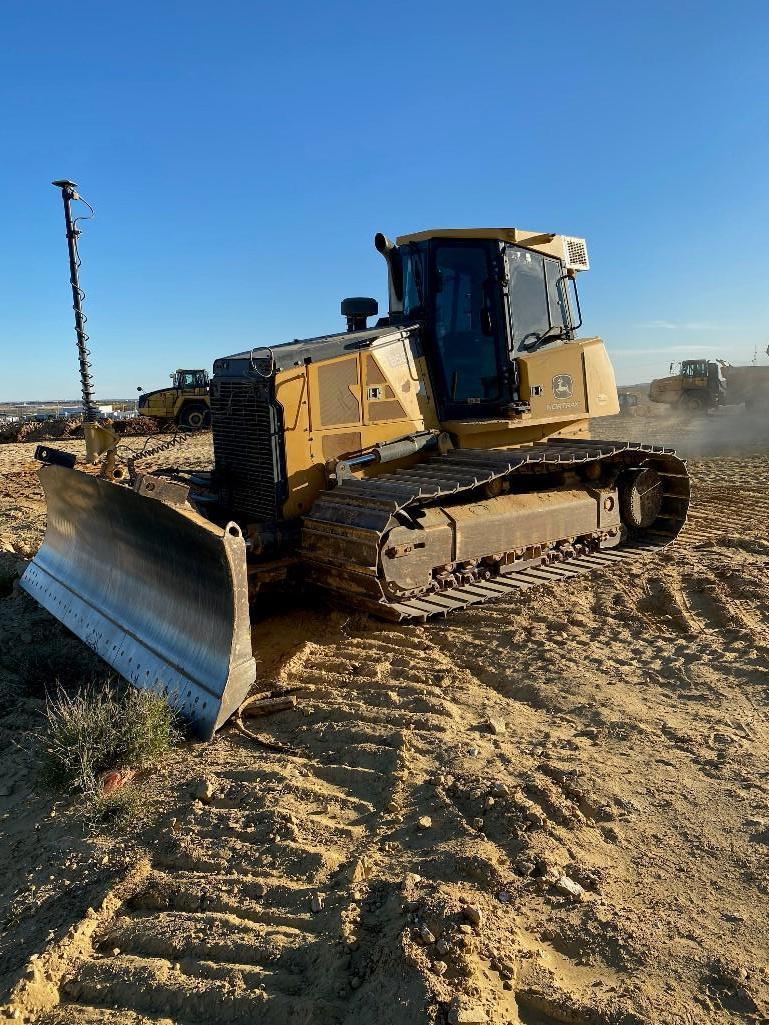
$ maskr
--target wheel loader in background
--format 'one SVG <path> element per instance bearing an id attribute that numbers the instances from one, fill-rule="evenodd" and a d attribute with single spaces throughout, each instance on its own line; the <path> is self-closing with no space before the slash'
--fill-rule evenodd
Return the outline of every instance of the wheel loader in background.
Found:
<path id="1" fill-rule="evenodd" d="M 137 414 L 158 420 L 160 424 L 174 424 L 192 430 L 198 430 L 210 425 L 209 376 L 206 370 L 184 370 L 180 369 L 171 375 L 172 381 L 171 387 L 147 392 L 140 390 L 137 406 Z"/>
<path id="2" fill-rule="evenodd" d="M 40 474 L 48 505 L 48 527 L 43 545 L 23 576 L 22 586 L 136 686 L 164 689 L 201 736 L 209 738 L 240 704 L 255 679 L 261 596 L 276 587 L 306 584 L 333 600 L 387 619 L 419 622 L 484 601 L 659 550 L 675 539 L 685 521 L 690 489 L 684 463 L 669 449 L 637 443 L 590 440 L 589 419 L 619 412 L 613 368 L 599 337 L 577 338 L 581 317 L 575 276 L 589 267 L 584 239 L 508 228 L 430 230 L 374 242 L 388 267 L 389 311 L 370 328 L 366 320 L 379 312 L 372 298 L 343 300 L 348 330 L 216 358 L 210 388 L 214 457 L 211 473 L 182 470 L 128 477 L 118 464 L 99 475 L 72 468 L 62 454 L 46 450 Z"/>

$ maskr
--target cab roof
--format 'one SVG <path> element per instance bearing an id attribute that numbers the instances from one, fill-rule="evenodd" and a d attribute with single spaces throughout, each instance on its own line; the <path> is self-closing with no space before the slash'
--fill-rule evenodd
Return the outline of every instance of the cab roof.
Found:
<path id="1" fill-rule="evenodd" d="M 511 227 L 491 227 L 489 228 L 434 228 L 397 237 L 396 242 L 398 246 L 437 238 L 458 239 L 490 239 L 517 245 L 564 260 L 567 266 L 579 270 L 589 269 L 585 239 L 561 235 L 551 232 L 539 233 Z"/>

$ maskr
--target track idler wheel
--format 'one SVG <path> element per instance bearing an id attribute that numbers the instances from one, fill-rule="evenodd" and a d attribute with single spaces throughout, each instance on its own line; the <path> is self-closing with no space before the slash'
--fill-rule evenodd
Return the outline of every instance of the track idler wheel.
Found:
<path id="1" fill-rule="evenodd" d="M 645 529 L 651 526 L 660 514 L 663 501 L 663 481 L 655 470 L 647 467 L 631 469 L 623 475 L 619 483 L 621 516 L 625 525 L 634 529 Z"/>

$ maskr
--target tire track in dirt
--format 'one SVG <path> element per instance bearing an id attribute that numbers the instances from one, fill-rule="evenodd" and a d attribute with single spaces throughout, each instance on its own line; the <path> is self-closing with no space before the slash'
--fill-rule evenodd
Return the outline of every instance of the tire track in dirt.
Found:
<path id="1" fill-rule="evenodd" d="M 696 482 L 691 528 L 668 554 L 492 603 L 424 627 L 389 626 L 337 613 L 267 619 L 254 633 L 281 637 L 267 663 L 278 680 L 306 687 L 297 710 L 264 722 L 269 735 L 300 750 L 299 758 L 264 752 L 230 728 L 201 758 L 213 793 L 203 802 L 191 803 L 189 786 L 176 819 L 165 822 L 147 882 L 95 935 L 92 947 L 70 964 L 60 990 L 61 1004 L 38 1020 L 47 1023 L 202 1025 L 221 1020 L 287 1025 L 444 1022 L 452 999 L 474 1001 L 494 1023 L 603 1025 L 629 1014 L 636 1023 L 710 1022 L 715 1013 L 762 1014 L 762 990 L 749 958 L 759 959 L 762 939 L 725 925 L 707 901 L 727 910 L 759 905 L 760 846 L 738 847 L 739 810 L 767 791 L 757 758 L 769 739 L 765 698 L 769 603 L 761 575 L 768 555 L 766 496 L 735 477 L 731 483 Z M 747 979 L 711 965 L 726 955 L 751 968 Z M 562 874 L 584 890 L 579 899 L 555 889 Z"/>
<path id="2" fill-rule="evenodd" d="M 291 740 L 303 753 L 296 759 L 254 753 L 247 740 L 227 738 L 237 748 L 217 770 L 210 803 L 193 808 L 156 852 L 153 873 L 146 888 L 98 938 L 92 955 L 63 986 L 64 1004 L 49 1016 L 51 1021 L 107 1021 L 116 1008 L 126 1016 L 170 1016 L 178 1022 L 209 1021 L 221 1011 L 232 1020 L 331 1022 L 344 1020 L 347 1003 L 379 963 L 377 923 L 359 921 L 387 909 L 387 927 L 401 928 L 401 879 L 377 868 L 388 856 L 378 847 L 383 823 L 402 829 L 402 816 L 395 814 L 410 758 L 424 759 L 420 735 L 436 728 L 447 713 L 439 693 L 426 688 L 402 653 L 419 650 L 410 637 L 383 633 L 370 645 L 355 639 L 344 643 L 345 658 L 309 642 L 292 660 L 292 674 L 300 672 L 308 693 L 299 722 L 290 730 Z M 377 700 L 377 680 L 389 665 L 388 694 Z M 302 998 L 308 973 L 313 978 L 312 993 Z M 370 661 L 364 666 L 354 661 L 358 649 Z M 372 646 L 379 656 L 378 664 L 371 661 Z M 244 771 L 243 757 L 255 766 Z M 415 975 L 416 990 L 424 989 Z"/>
<path id="3" fill-rule="evenodd" d="M 303 757 L 253 756 L 247 740 L 232 736 L 213 767 L 211 799 L 174 823 L 156 852 L 148 883 L 95 938 L 91 955 L 72 967 L 62 987 L 62 1004 L 40 1020 L 47 1022 L 171 1021 L 186 1025 L 217 1020 L 274 1022 L 427 1021 L 441 1004 L 447 1006 L 458 983 L 472 990 L 486 960 L 499 964 L 495 1002 L 501 1021 L 519 1021 L 516 997 L 502 986 L 536 950 L 555 963 L 564 958 L 528 933 L 509 907 L 498 905 L 494 934 L 517 937 L 514 943 L 462 933 L 462 906 L 453 890 L 460 877 L 477 899 L 489 901 L 485 885 L 501 886 L 526 845 L 526 829 L 551 820 L 559 830 L 585 821 L 590 798 L 553 769 L 533 774 L 520 793 L 508 795 L 503 785 L 492 799 L 484 772 L 460 767 L 479 757 L 455 738 L 458 730 L 474 740 L 478 725 L 474 677 L 460 673 L 425 630 L 369 628 L 334 644 L 310 643 L 292 659 L 292 676 L 300 672 L 308 691 L 300 720 L 273 733 L 301 748 Z M 520 998 L 539 1022 L 560 1021 L 545 1009 L 569 1006 L 570 1021 L 592 1021 L 577 999 L 527 968 Z M 427 921 L 451 948 L 446 975 L 436 974 L 437 946 L 427 952 L 421 931 Z M 381 990 L 383 973 L 391 1008 L 382 1007 L 378 995 L 367 1012 L 366 990 Z M 487 761 L 499 753 L 492 736 L 484 731 L 477 741 Z M 423 891 L 418 871 L 448 887 Z M 461 764 L 453 781 L 441 775 L 447 760 Z"/>

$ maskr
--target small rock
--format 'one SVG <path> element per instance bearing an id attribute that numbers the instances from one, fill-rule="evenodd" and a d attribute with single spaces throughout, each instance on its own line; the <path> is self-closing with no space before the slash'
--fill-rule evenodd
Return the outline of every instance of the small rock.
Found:
<path id="1" fill-rule="evenodd" d="M 472 935 L 473 931 L 471 926 L 466 924 L 461 924 L 459 927 L 460 932 L 465 935 Z"/>
<path id="2" fill-rule="evenodd" d="M 209 803 L 213 796 L 215 789 L 213 783 L 208 779 L 202 779 L 197 783 L 194 793 L 195 798 L 203 803 Z"/>
<path id="3" fill-rule="evenodd" d="M 485 825 L 483 817 L 477 817 L 472 820 L 472 826 L 477 830 L 482 831 Z"/>
<path id="4" fill-rule="evenodd" d="M 321 894 L 316 893 L 312 895 L 310 907 L 311 906 L 312 913 L 319 913 L 324 907 L 324 900 Z"/>
<path id="5" fill-rule="evenodd" d="M 488 1017 L 483 1007 L 478 1004 L 461 997 L 455 997 L 451 1002 L 448 1013 L 448 1019 L 449 1025 L 484 1025 L 488 1021 Z"/>
<path id="6" fill-rule="evenodd" d="M 507 891 L 502 890 L 498 894 L 498 898 L 501 902 L 506 904 L 512 902 L 512 895 Z"/>
<path id="7" fill-rule="evenodd" d="M 435 974 L 441 976 L 445 974 L 448 968 L 448 966 L 446 962 L 438 960 L 432 963 L 432 969 Z"/>
<path id="8" fill-rule="evenodd" d="M 513 985 L 511 980 L 506 978 L 503 982 L 503 989 L 510 991 L 513 989 Z"/>
<path id="9" fill-rule="evenodd" d="M 423 816 L 418 819 L 417 826 L 418 829 L 423 830 L 430 829 L 432 826 L 432 820 L 430 816 Z"/>
<path id="10" fill-rule="evenodd" d="M 258 898 L 263 897 L 267 894 L 267 888 L 265 884 L 261 883 L 255 883 L 252 888 L 253 895 Z"/>
<path id="11" fill-rule="evenodd" d="M 462 916 L 475 927 L 480 927 L 482 920 L 482 912 L 477 906 L 471 905 L 465 905 L 462 909 Z"/>
<path id="12" fill-rule="evenodd" d="M 436 937 L 425 923 L 422 923 L 419 929 L 420 936 L 425 945 L 430 945 L 436 941 Z"/>
<path id="13" fill-rule="evenodd" d="M 493 797 L 487 796 L 484 802 L 484 810 L 490 810 L 495 805 L 495 801 Z"/>
<path id="14" fill-rule="evenodd" d="M 538 810 L 533 807 L 526 810 L 525 817 L 527 821 L 540 828 L 544 827 L 547 821 L 546 817 Z"/>
<path id="15" fill-rule="evenodd" d="M 447 941 L 443 937 L 437 941 L 436 946 L 436 952 L 442 957 L 447 955 L 450 950 L 450 946 Z"/>
<path id="16" fill-rule="evenodd" d="M 618 846 L 622 846 L 624 841 L 622 835 L 616 827 L 612 825 L 606 825 L 602 824 L 601 827 L 602 832 L 607 841 Z"/>
<path id="17" fill-rule="evenodd" d="M 565 875 L 561 875 L 553 884 L 554 888 L 560 893 L 577 898 L 581 897 L 585 892 L 581 885 Z"/>
<path id="18" fill-rule="evenodd" d="M 476 757 L 480 754 L 480 750 L 477 746 L 473 746 L 469 748 L 467 753 L 469 757 Z"/>
<path id="19" fill-rule="evenodd" d="M 386 810 L 392 813 L 398 812 L 399 808 L 399 803 L 395 799 L 388 801 L 386 806 Z"/>
<path id="20" fill-rule="evenodd" d="M 348 871 L 348 878 L 351 883 L 358 883 L 365 880 L 369 872 L 369 867 L 365 857 L 361 857 L 352 862 Z"/>
<path id="21" fill-rule="evenodd" d="M 112 954 L 113 956 L 117 956 L 121 953 L 120 948 L 116 947 L 112 949 Z"/>
<path id="22" fill-rule="evenodd" d="M 503 720 L 497 719 L 488 719 L 488 727 L 491 733 L 497 737 L 506 733 L 506 724 Z"/>
<path id="23" fill-rule="evenodd" d="M 362 980 L 357 976 L 352 976 L 350 979 L 350 987 L 354 990 L 360 987 Z"/>

